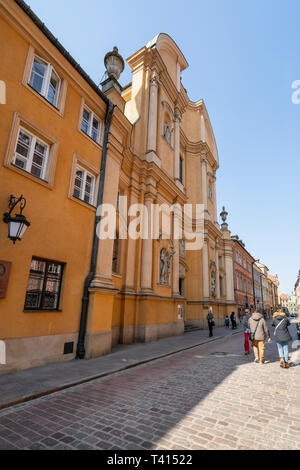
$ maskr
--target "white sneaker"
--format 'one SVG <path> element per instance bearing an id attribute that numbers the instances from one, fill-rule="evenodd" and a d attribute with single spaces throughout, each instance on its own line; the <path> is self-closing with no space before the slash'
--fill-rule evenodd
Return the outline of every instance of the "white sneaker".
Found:
<path id="1" fill-rule="evenodd" d="M 258 363 L 259 361 L 258 357 L 257 359 L 256 357 L 254 360 L 255 363 Z"/>

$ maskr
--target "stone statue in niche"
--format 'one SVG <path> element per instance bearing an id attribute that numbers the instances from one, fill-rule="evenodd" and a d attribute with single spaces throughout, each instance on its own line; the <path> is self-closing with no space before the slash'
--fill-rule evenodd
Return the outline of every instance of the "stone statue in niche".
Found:
<path id="1" fill-rule="evenodd" d="M 171 131 L 169 125 L 169 124 L 166 120 L 164 123 L 164 137 L 166 141 L 167 141 L 170 146 L 171 143 Z"/>
<path id="2" fill-rule="evenodd" d="M 163 248 L 160 253 L 160 284 L 167 284 L 167 279 L 169 275 L 170 271 L 170 260 L 175 253 L 173 250 L 170 254 L 165 247 Z"/>
<path id="3" fill-rule="evenodd" d="M 216 273 L 212 272 L 211 277 L 211 294 L 214 298 L 216 295 L 216 279 L 215 274 Z"/>

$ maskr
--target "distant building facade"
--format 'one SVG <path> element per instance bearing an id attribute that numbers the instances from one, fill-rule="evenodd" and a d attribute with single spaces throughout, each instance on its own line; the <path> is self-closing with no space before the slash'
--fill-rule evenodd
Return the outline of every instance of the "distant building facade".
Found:
<path id="1" fill-rule="evenodd" d="M 266 265 L 256 261 L 256 266 L 260 269 L 261 273 L 262 302 L 261 306 L 263 311 L 267 318 L 271 318 L 272 315 L 276 309 L 276 308 L 279 303 L 279 293 L 278 295 L 279 282 L 277 276 L 273 276 L 268 274 L 269 270 Z"/>
<path id="2" fill-rule="evenodd" d="M 235 300 L 237 305 L 238 315 L 239 319 L 243 314 L 245 308 L 254 309 L 255 303 L 253 277 L 253 264 L 255 260 L 250 253 L 246 250 L 245 245 L 239 238 L 238 236 L 232 236 L 233 246 L 234 273 L 235 287 Z"/>
<path id="3" fill-rule="evenodd" d="M 281 294 L 280 296 L 281 304 L 282 307 L 287 313 L 292 314 L 298 314 L 298 309 L 297 296 L 292 294 L 290 295 L 285 294 Z"/>

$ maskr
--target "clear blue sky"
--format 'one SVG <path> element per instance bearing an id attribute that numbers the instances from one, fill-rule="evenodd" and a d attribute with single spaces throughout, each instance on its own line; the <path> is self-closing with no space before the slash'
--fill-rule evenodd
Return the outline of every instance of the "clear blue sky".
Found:
<path id="1" fill-rule="evenodd" d="M 33 10 L 93 79 L 98 84 L 104 72 L 103 57 L 115 44 L 125 59 L 143 46 L 159 32 L 168 33 L 180 47 L 189 64 L 189 68 L 183 72 L 182 80 L 191 100 L 204 99 L 212 122 L 220 157 L 220 167 L 217 177 L 217 192 L 219 213 L 223 204 L 229 213 L 228 221 L 232 234 L 238 234 L 242 238 L 251 254 L 269 267 L 271 274 L 278 274 L 281 285 L 279 291 L 288 293 L 292 291 L 300 265 L 299 247 L 299 187 L 300 165 L 299 152 L 300 130 L 300 105 L 291 103 L 292 82 L 300 78 L 300 31 L 299 27 L 300 9 L 300 0 L 193 0 L 178 1 L 154 0 L 150 2 L 115 0 L 111 2 L 99 0 L 26 0 Z M 127 66 L 119 81 L 124 85 L 131 80 L 129 67 Z"/>

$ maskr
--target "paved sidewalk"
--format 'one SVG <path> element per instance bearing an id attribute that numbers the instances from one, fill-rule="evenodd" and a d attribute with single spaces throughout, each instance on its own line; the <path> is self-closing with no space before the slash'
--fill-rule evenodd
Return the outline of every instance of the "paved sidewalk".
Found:
<path id="1" fill-rule="evenodd" d="M 144 364 L 62 390 L 56 393 L 0 410 L 0 450 L 128 450 L 154 450 L 156 455 L 161 450 L 300 450 L 300 367 L 292 366 L 289 370 L 280 368 L 277 348 L 272 334 L 270 343 L 266 343 L 265 365 L 253 363 L 253 353 L 245 357 L 243 347 L 244 339 L 242 334 L 229 335 L 228 331 L 224 338 L 210 341 L 203 337 L 205 343 Z M 292 326 L 291 331 L 294 340 L 296 336 L 296 328 Z M 296 352 L 291 346 L 291 357 Z"/>
<path id="2" fill-rule="evenodd" d="M 111 354 L 90 360 L 74 360 L 62 363 L 58 363 L 26 370 L 0 375 L 0 409 L 20 403 L 80 384 L 101 377 L 128 369 L 135 366 L 168 356 L 174 353 L 192 348 L 209 342 L 218 340 L 227 336 L 234 335 L 242 332 L 242 327 L 238 326 L 237 330 L 222 328 L 214 328 L 214 337 L 208 338 L 208 330 L 201 330 L 190 332 L 180 336 L 165 338 L 149 343 L 137 343 L 129 345 L 119 345 L 114 347 Z"/>

